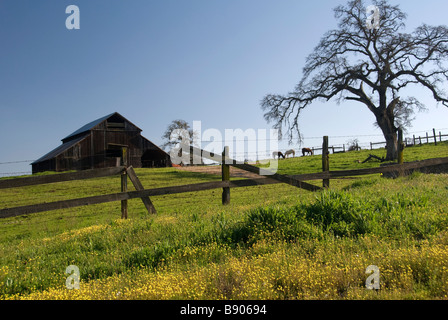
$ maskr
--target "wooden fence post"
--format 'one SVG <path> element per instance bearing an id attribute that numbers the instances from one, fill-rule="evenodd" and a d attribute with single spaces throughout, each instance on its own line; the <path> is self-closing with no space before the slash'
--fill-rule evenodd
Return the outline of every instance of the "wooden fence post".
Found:
<path id="1" fill-rule="evenodd" d="M 230 181 L 230 165 L 225 164 L 225 159 L 229 157 L 229 148 L 230 147 L 226 146 L 225 147 L 222 154 L 222 166 L 221 164 L 222 170 L 222 181 Z M 224 187 L 222 193 L 222 205 L 226 205 L 230 204 L 230 188 L 228 187 Z"/>
<path id="2" fill-rule="evenodd" d="M 130 180 L 133 184 L 136 190 L 138 191 L 142 191 L 145 189 L 144 188 L 134 170 L 132 166 L 130 166 L 126 169 L 126 173 L 128 174 Z M 149 214 L 156 214 L 157 212 L 152 202 L 149 197 L 143 197 L 141 199 L 147 210 Z"/>
<path id="3" fill-rule="evenodd" d="M 437 146 L 437 141 L 436 132 L 434 128 L 433 129 L 433 134 L 434 138 L 435 146 Z"/>
<path id="4" fill-rule="evenodd" d="M 121 200 L 121 218 L 123 219 L 127 219 L 128 215 L 128 205 L 127 200 Z M 124 170 L 121 175 L 121 192 L 127 192 L 127 172 L 128 171 Z M 121 165 L 127 168 L 128 163 L 127 160 L 127 149 L 126 147 L 122 147 Z"/>
<path id="5" fill-rule="evenodd" d="M 404 150 L 403 136 L 403 132 L 401 128 L 399 128 L 398 131 L 398 164 L 403 164 L 404 160 L 403 154 Z"/>
<path id="6" fill-rule="evenodd" d="M 329 145 L 328 136 L 324 136 L 323 138 L 322 155 L 322 168 L 323 172 L 328 172 L 329 170 L 329 149 L 328 151 Z M 328 179 L 323 179 L 323 186 L 324 188 L 328 188 L 330 183 L 330 180 Z"/>

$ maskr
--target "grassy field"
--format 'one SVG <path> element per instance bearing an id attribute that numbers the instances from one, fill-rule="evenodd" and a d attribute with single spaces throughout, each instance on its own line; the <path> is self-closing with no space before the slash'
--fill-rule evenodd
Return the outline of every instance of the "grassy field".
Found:
<path id="1" fill-rule="evenodd" d="M 414 173 L 410 176 L 397 179 L 386 179 L 378 175 L 332 180 L 329 190 L 313 193 L 282 184 L 236 189 L 231 189 L 231 205 L 221 206 L 221 189 L 152 198 L 158 215 L 149 215 L 139 199 L 129 201 L 129 220 L 120 220 L 120 202 L 47 212 L 0 220 L 0 299 L 448 299 L 448 174 L 428 175 Z M 3 208 L 116 192 L 120 192 L 120 177 L 104 178 L 0 190 L 0 201 Z M 145 188 L 161 187 L 220 180 L 218 176 L 168 169 L 135 169 Z M 385 150 L 372 150 L 330 155 L 330 170 L 360 169 L 379 166 L 379 162 L 358 163 L 372 154 L 384 156 Z M 321 168 L 321 156 L 280 160 L 279 173 L 292 174 L 319 172 Z M 411 147 L 405 150 L 405 161 L 409 161 L 448 156 L 448 143 Z M 70 265 L 76 265 L 80 271 L 81 281 L 79 290 L 67 290 L 65 269 Z M 366 267 L 376 264 L 380 271 L 380 290 L 366 290 Z"/>

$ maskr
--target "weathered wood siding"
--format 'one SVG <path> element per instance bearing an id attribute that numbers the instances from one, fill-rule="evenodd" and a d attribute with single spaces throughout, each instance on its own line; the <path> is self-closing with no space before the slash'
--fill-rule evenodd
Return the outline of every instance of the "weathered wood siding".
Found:
<path id="1" fill-rule="evenodd" d="M 62 141 L 65 143 L 75 143 L 74 139 L 78 139 L 79 141 L 56 156 L 54 158 L 33 164 L 33 173 L 45 171 L 58 171 L 96 169 L 101 168 L 114 167 L 120 165 L 120 154 L 121 147 L 127 147 L 127 164 L 135 168 L 148 167 L 166 167 L 171 166 L 169 155 L 141 135 L 141 129 L 129 122 L 119 116 L 114 116 L 99 124 L 89 131 Z"/>

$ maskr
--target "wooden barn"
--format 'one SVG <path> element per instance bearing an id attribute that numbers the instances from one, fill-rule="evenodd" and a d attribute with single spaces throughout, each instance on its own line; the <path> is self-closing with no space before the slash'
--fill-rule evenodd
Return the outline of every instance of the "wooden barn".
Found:
<path id="1" fill-rule="evenodd" d="M 63 139 L 62 144 L 31 164 L 33 173 L 48 171 L 55 171 L 80 170 L 113 167 L 119 165 L 120 161 L 122 147 L 127 147 L 127 163 L 135 168 L 171 167 L 170 155 L 140 134 L 142 130 L 118 113 L 115 112 L 85 125 Z"/>

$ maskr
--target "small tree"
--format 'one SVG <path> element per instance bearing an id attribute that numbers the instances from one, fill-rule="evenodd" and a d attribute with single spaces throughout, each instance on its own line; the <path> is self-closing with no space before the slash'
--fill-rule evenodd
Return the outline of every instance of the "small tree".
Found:
<path id="1" fill-rule="evenodd" d="M 355 138 L 355 139 L 350 140 L 347 142 L 348 146 L 348 151 L 358 151 L 362 149 L 359 146 L 359 140 Z"/>
<path id="2" fill-rule="evenodd" d="M 297 133 L 301 141 L 298 121 L 301 111 L 317 100 L 329 101 L 334 98 L 338 103 L 344 100 L 357 101 L 369 109 L 375 117 L 377 126 L 381 129 L 386 140 L 387 160 L 396 160 L 398 150 L 397 129 L 409 125 L 413 113 L 425 107 L 417 98 L 410 96 L 402 96 L 405 88 L 417 85 L 427 89 L 436 101 L 448 107 L 448 97 L 442 89 L 448 79 L 448 28 L 444 26 L 430 26 L 424 23 L 412 33 L 404 33 L 406 14 L 397 6 L 390 5 L 387 0 L 374 0 L 375 7 L 379 9 L 380 19 L 375 21 L 376 26 L 372 28 L 374 17 L 367 17 L 370 10 L 363 0 L 352 0 L 345 6 L 339 6 L 334 9 L 335 15 L 339 22 L 339 28 L 326 33 L 312 53 L 308 56 L 301 80 L 293 91 L 287 95 L 269 94 L 263 100 L 261 106 L 265 112 L 264 117 L 269 122 L 274 122 L 274 126 L 281 134 L 282 126 L 287 125 L 290 143 L 293 138 L 293 133 Z"/>
<path id="3" fill-rule="evenodd" d="M 173 147 L 179 144 L 180 142 L 185 141 L 193 142 L 194 135 L 193 131 L 190 126 L 187 122 L 183 120 L 178 119 L 172 121 L 167 128 L 162 137 L 165 141 L 162 147 L 165 149 Z"/>
<path id="4" fill-rule="evenodd" d="M 166 130 L 162 137 L 166 141 L 162 146 L 165 150 L 169 149 L 174 150 L 174 153 L 177 153 L 178 157 L 182 157 L 182 151 L 181 144 L 188 145 L 188 146 L 193 145 L 198 133 L 194 131 L 186 121 L 179 119 L 173 120 Z M 196 159 L 195 154 L 190 154 L 189 163 L 182 163 L 185 164 L 203 164 L 202 158 Z M 184 150 L 188 153 L 189 150 Z"/>

